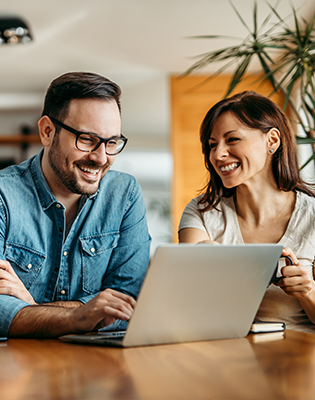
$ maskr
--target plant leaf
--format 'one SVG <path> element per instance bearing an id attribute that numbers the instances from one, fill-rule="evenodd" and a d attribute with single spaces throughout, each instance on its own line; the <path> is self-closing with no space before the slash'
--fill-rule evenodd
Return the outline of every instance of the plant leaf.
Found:
<path id="1" fill-rule="evenodd" d="M 315 139 L 313 138 L 308 137 L 304 137 L 296 136 L 296 143 L 299 144 L 313 144 L 315 143 Z"/>
<path id="2" fill-rule="evenodd" d="M 243 19 L 234 5 L 231 0 L 229 0 L 229 2 L 236 13 L 240 20 L 248 31 L 249 31 L 250 35 L 252 35 L 252 33 L 250 29 Z"/>
<path id="3" fill-rule="evenodd" d="M 241 81 L 243 76 L 247 69 L 252 57 L 252 55 L 247 55 L 236 70 L 230 82 L 229 87 L 224 97 L 225 98 L 229 95 L 240 82 Z"/>
<path id="4" fill-rule="evenodd" d="M 311 161 L 315 160 L 315 153 L 313 153 L 313 155 L 300 167 L 300 171 L 301 170 L 307 166 Z"/>

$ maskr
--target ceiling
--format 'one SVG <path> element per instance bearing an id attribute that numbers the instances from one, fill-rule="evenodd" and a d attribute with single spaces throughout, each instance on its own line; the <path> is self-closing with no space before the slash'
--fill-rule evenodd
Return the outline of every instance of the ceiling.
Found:
<path id="1" fill-rule="evenodd" d="M 132 130 L 148 130 L 148 124 L 154 125 L 153 132 L 168 130 L 167 112 L 169 99 L 168 76 L 184 72 L 194 61 L 193 56 L 229 44 L 226 40 L 211 40 L 191 39 L 192 35 L 215 34 L 244 38 L 247 33 L 228 0 L 53 0 L 11 0 L 0 5 L 0 15 L 16 15 L 24 17 L 29 24 L 35 41 L 28 44 L 12 46 L 8 45 L 0 47 L 0 106 L 14 109 L 14 105 L 27 103 L 35 106 L 42 102 L 43 94 L 51 80 L 64 72 L 82 70 L 100 73 L 122 85 L 123 93 L 122 105 L 127 119 L 137 118 L 137 125 Z M 315 0 L 282 0 L 277 8 L 281 16 L 286 16 L 291 12 L 291 2 L 296 8 L 304 4 L 299 13 L 306 18 L 315 12 Z M 235 6 L 248 24 L 252 27 L 253 0 L 232 0 Z M 270 11 L 265 0 L 257 0 L 260 23 Z M 270 4 L 275 4 L 276 0 L 270 0 Z"/>
<path id="2" fill-rule="evenodd" d="M 222 45 L 219 41 L 199 40 L 188 38 L 193 35 L 206 34 L 221 34 L 243 38 L 247 32 L 227 0 L 56 0 L 52 1 L 38 0 L 11 0 L 0 6 L 0 14 L 14 14 L 22 16 L 29 22 L 34 38 L 32 43 L 16 46 L 4 46 L 0 48 L 1 65 L 0 84 L 0 92 L 34 92 L 43 90 L 54 77 L 67 71 L 80 70 L 94 71 L 112 77 L 124 84 L 130 79 L 147 79 L 158 73 L 181 73 L 193 62 L 191 57 Z M 307 17 L 315 11 L 315 0 L 282 0 L 277 8 L 282 17 L 288 15 L 291 9 L 291 3 L 296 7 L 304 4 L 300 12 L 301 16 Z M 232 0 L 234 4 L 247 23 L 252 26 L 253 0 Z M 268 12 L 268 5 L 264 0 L 258 0 L 259 15 L 261 22 Z M 275 0 L 271 0 L 270 4 L 275 4 Z"/>

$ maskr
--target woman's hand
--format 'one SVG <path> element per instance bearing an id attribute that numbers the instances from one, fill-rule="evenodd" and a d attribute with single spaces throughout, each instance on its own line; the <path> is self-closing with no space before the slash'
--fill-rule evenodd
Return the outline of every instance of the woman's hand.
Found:
<path id="1" fill-rule="evenodd" d="M 280 287 L 287 294 L 297 298 L 304 298 L 309 296 L 314 290 L 313 285 L 313 279 L 309 274 L 306 267 L 302 264 L 298 260 L 290 248 L 284 248 L 282 254 L 284 256 L 288 256 L 293 260 L 294 265 L 287 265 L 281 269 L 283 278 L 278 281 L 276 285 Z"/>

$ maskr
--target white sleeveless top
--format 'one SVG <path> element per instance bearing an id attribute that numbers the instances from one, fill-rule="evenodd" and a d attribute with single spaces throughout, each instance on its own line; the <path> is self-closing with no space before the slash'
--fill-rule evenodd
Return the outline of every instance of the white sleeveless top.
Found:
<path id="1" fill-rule="evenodd" d="M 211 239 L 222 244 L 240 244 L 244 243 L 239 226 L 233 198 L 223 198 L 217 207 L 221 212 L 214 209 L 201 213 L 198 204 L 199 196 L 190 202 L 185 209 L 180 222 L 179 231 L 184 228 L 197 228 L 207 233 Z M 301 263 L 306 266 L 311 276 L 313 277 L 313 271 L 315 251 L 315 199 L 301 192 L 297 192 L 295 207 L 286 230 L 279 243 L 286 247 L 290 247 Z M 309 319 L 300 304 L 297 298 L 288 295 L 282 291 L 282 289 L 272 284 L 267 289 L 264 297 L 256 316 L 256 320 L 281 321 L 285 322 L 287 328 L 313 333 L 315 333 L 315 326 Z"/>

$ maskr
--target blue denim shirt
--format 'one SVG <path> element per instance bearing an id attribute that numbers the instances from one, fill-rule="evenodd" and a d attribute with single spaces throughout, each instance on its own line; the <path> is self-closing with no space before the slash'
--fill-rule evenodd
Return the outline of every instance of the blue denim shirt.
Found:
<path id="1" fill-rule="evenodd" d="M 86 303 L 107 287 L 115 289 L 136 298 L 145 275 L 149 261 L 150 236 L 148 232 L 145 207 L 140 186 L 132 176 L 115 171 L 109 171 L 101 181 L 98 191 L 88 198 L 75 219 L 66 238 L 65 235 L 65 207 L 59 203 L 50 190 L 41 168 L 41 152 L 37 156 L 17 166 L 11 166 L 0 172 L 0 259 L 8 260 L 37 303 L 77 300 Z M 7 335 L 12 320 L 18 311 L 29 304 L 12 296 L 0 295 L 0 336 Z"/>

